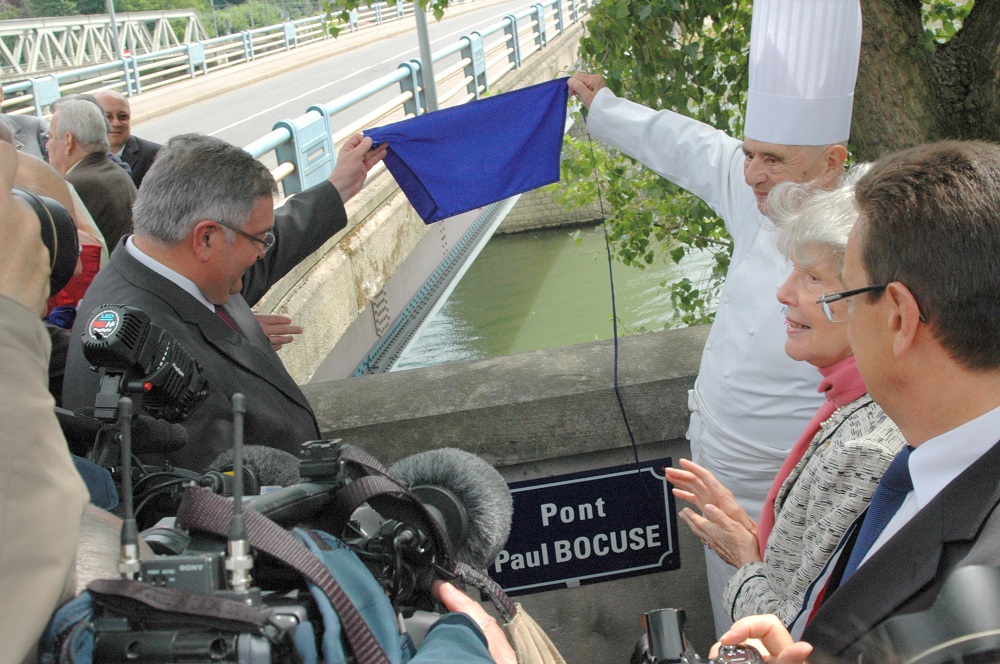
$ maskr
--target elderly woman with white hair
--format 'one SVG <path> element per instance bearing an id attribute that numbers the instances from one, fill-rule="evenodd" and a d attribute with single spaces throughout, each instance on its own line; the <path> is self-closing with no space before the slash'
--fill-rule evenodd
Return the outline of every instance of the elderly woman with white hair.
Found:
<path id="1" fill-rule="evenodd" d="M 785 309 L 788 356 L 815 365 L 821 375 L 818 391 L 827 399 L 806 428 L 775 479 L 758 524 L 753 521 L 709 471 L 684 459 L 680 469 L 665 469 L 677 497 L 695 504 L 703 514 L 686 507 L 679 515 L 706 544 L 738 570 L 724 592 L 725 608 L 734 620 L 753 614 L 774 613 L 787 625 L 799 614 L 808 585 L 819 575 L 849 525 L 868 504 L 881 476 L 905 441 L 896 427 L 869 395 L 853 358 L 847 335 L 846 302 L 827 300 L 822 296 L 845 290 L 840 278 L 848 235 L 858 215 L 853 199 L 853 184 L 867 167 L 855 167 L 838 190 L 817 192 L 805 185 L 787 183 L 777 186 L 769 196 L 769 214 L 778 229 L 778 246 L 791 262 L 791 272 L 776 294 Z"/>

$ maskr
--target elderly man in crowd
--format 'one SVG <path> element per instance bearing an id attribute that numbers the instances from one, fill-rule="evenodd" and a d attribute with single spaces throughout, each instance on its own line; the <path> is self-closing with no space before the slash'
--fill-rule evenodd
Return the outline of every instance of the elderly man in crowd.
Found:
<path id="1" fill-rule="evenodd" d="M 53 105 L 55 111 L 51 121 L 47 148 L 50 163 L 72 184 L 103 235 L 109 251 L 113 251 L 121 238 L 132 231 L 132 208 L 136 195 L 136 187 L 127 173 L 109 159 L 107 123 L 98 105 L 81 99 L 65 99 Z"/>
<path id="2" fill-rule="evenodd" d="M 116 91 L 110 90 L 101 90 L 92 94 L 103 110 L 109 125 L 108 135 L 111 152 L 119 157 L 131 167 L 131 176 L 136 188 L 140 186 L 142 181 L 162 146 L 157 143 L 140 138 L 131 133 L 131 111 L 128 99 Z"/>
<path id="3" fill-rule="evenodd" d="M 0 117 L 10 126 L 13 136 L 13 144 L 20 150 L 43 160 L 47 159 L 45 145 L 48 135 L 49 126 L 46 120 L 31 114 L 22 114 L 14 115 L 0 112 Z M 4 100 L 4 93 L 0 86 L 0 105 Z"/>
<path id="4" fill-rule="evenodd" d="M 855 195 L 861 215 L 849 238 L 843 275 L 846 291 L 822 297 L 825 302 L 848 301 L 847 322 L 851 346 L 871 394 L 900 428 L 908 444 L 886 472 L 869 509 L 848 531 L 790 630 L 809 644 L 795 643 L 774 616 L 748 618 L 738 623 L 723 641 L 730 642 L 749 636 L 763 637 L 780 662 L 803 662 L 810 648 L 854 661 L 875 645 L 869 632 L 893 616 L 928 609 L 952 570 L 965 565 L 1000 565 L 1000 488 L 995 475 L 1000 463 L 1000 246 L 1000 146 L 990 143 L 948 141 L 910 149 L 882 158 L 858 184 Z M 887 661 L 879 654 L 863 661 Z"/>
<path id="5" fill-rule="evenodd" d="M 788 273 L 787 262 L 775 245 L 774 225 L 765 216 L 769 191 L 781 182 L 816 182 L 821 188 L 835 188 L 843 174 L 860 46 L 860 6 L 857 0 L 819 4 L 810 0 L 755 0 L 750 51 L 750 93 L 747 106 L 745 135 L 742 141 L 695 120 L 667 110 L 656 111 L 615 96 L 600 76 L 580 73 L 569 80 L 569 88 L 589 110 L 586 126 L 593 135 L 636 159 L 665 178 L 703 199 L 724 221 L 734 243 L 733 255 L 694 388 L 689 395 L 691 418 L 688 433 L 693 461 L 709 470 L 730 490 L 741 507 L 752 517 L 759 515 L 773 480 L 793 444 L 821 404 L 812 367 L 789 359 L 783 348 L 785 316 L 773 295 Z M 706 548 L 707 573 L 717 634 L 732 623 L 722 601 L 723 589 L 736 570 Z"/>

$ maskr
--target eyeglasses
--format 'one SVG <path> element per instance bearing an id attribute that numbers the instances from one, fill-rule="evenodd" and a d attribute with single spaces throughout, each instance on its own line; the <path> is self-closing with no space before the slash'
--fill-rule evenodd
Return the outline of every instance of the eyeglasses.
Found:
<path id="1" fill-rule="evenodd" d="M 246 232 L 227 223 L 216 220 L 214 220 L 217 224 L 226 228 L 249 240 L 259 244 L 263 247 L 263 252 L 266 253 L 273 245 L 276 239 L 273 231 L 265 231 L 262 238 Z"/>
<path id="2" fill-rule="evenodd" d="M 824 295 L 817 300 L 821 307 L 827 319 L 831 322 L 846 322 L 846 318 L 836 312 L 833 311 L 830 305 L 833 302 L 869 292 L 884 290 L 889 284 L 883 284 L 879 285 L 872 285 L 860 288 L 837 293 Z"/>

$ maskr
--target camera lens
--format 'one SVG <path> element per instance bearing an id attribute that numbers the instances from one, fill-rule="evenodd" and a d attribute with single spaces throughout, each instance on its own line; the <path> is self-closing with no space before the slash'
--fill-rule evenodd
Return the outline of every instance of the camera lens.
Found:
<path id="1" fill-rule="evenodd" d="M 51 272 L 50 281 L 50 296 L 54 295 L 62 289 L 74 274 L 80 251 L 80 247 L 75 224 L 66 209 L 54 199 L 37 195 L 18 189 L 13 189 L 14 195 L 28 203 L 41 221 L 41 234 L 43 242 L 49 251 Z"/>

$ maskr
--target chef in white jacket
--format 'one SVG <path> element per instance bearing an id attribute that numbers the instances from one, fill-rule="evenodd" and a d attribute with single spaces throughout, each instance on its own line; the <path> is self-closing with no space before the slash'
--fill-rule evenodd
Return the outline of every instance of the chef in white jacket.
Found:
<path id="1" fill-rule="evenodd" d="M 780 181 L 816 182 L 819 187 L 834 188 L 844 172 L 861 38 L 861 17 L 859 0 L 756 0 L 753 12 L 750 55 L 750 75 L 744 140 L 738 140 L 707 125 L 671 111 L 656 111 L 615 96 L 598 75 L 579 73 L 568 81 L 570 89 L 588 109 L 588 132 L 706 201 L 723 220 L 734 241 L 734 252 L 694 388 L 689 395 L 691 418 L 688 432 L 694 461 L 714 473 L 750 515 L 759 516 L 765 496 L 781 464 L 824 398 L 815 390 L 819 378 L 813 366 L 791 360 L 784 352 L 786 319 L 775 293 L 790 269 L 776 247 L 772 223 L 766 216 L 766 196 Z M 731 623 L 720 602 L 725 584 L 735 570 L 706 548 L 709 584 L 717 633 L 723 634 Z"/>

